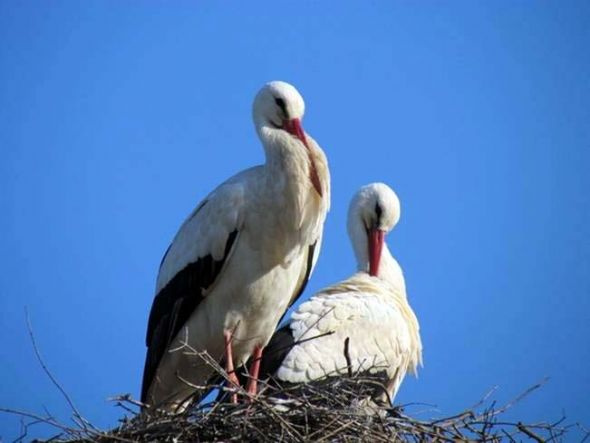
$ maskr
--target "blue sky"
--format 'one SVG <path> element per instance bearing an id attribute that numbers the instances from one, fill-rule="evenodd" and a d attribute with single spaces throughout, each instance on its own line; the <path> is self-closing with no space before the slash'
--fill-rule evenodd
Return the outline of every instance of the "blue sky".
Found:
<path id="1" fill-rule="evenodd" d="M 70 410 L 37 364 L 26 330 L 24 307 L 28 307 L 38 343 L 47 364 L 87 418 L 102 427 L 114 426 L 121 412 L 105 399 L 120 392 L 138 395 L 145 352 L 144 336 L 159 260 L 183 219 L 209 190 L 234 173 L 264 160 L 251 121 L 251 101 L 262 83 L 279 78 L 294 83 L 306 100 L 305 128 L 324 148 L 331 166 L 333 195 L 321 258 L 305 295 L 350 274 L 355 264 L 344 226 L 349 197 L 363 184 L 383 180 L 395 189 L 402 203 L 402 219 L 387 241 L 405 271 L 410 301 L 421 323 L 425 363 L 418 380 L 408 378 L 397 397 L 401 403 L 422 402 L 438 406 L 422 416 L 457 413 L 498 384 L 497 401 L 506 401 L 547 375 L 549 384 L 509 412 L 509 418 L 533 421 L 557 419 L 562 415 L 590 426 L 590 143 L 590 2 L 441 2 L 187 2 L 0 2 L 0 345 L 0 406 L 42 412 L 44 407 L 65 421 Z M 19 434 L 19 420 L 0 414 L 0 436 L 9 442 Z M 50 436 L 47 428 L 33 435 Z"/>

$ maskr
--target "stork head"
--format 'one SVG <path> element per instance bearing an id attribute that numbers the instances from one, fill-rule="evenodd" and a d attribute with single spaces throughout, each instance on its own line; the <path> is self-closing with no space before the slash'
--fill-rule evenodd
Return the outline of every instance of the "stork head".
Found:
<path id="1" fill-rule="evenodd" d="M 400 216 L 400 202 L 393 190 L 388 186 L 382 183 L 373 183 L 362 187 L 355 195 L 350 203 L 348 217 L 348 232 L 356 254 L 359 270 L 368 271 L 371 276 L 378 276 L 385 235 L 398 223 Z"/>
<path id="2" fill-rule="evenodd" d="M 264 86 L 257 94 L 253 106 L 253 117 L 256 128 L 261 136 L 265 132 L 285 131 L 300 140 L 303 144 L 307 146 L 307 142 L 306 137 L 301 125 L 305 107 L 303 99 L 297 90 L 291 85 L 285 82 L 279 81 L 272 81 Z"/>

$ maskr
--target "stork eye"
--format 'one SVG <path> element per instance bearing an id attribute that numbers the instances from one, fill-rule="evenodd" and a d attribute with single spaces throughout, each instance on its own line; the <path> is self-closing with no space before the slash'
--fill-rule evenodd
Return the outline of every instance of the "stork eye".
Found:
<path id="1" fill-rule="evenodd" d="M 286 114 L 286 106 L 285 101 L 281 98 L 275 98 L 275 102 L 280 109 Z"/>
<path id="2" fill-rule="evenodd" d="M 382 209 L 378 202 L 377 202 L 375 206 L 375 211 L 377 218 L 378 222 L 381 218 L 382 214 Z"/>

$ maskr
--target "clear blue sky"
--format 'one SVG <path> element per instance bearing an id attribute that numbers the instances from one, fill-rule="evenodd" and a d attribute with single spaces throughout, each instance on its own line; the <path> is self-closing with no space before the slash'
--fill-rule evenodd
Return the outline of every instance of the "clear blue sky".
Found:
<path id="1" fill-rule="evenodd" d="M 355 264 L 344 226 L 350 196 L 360 185 L 381 180 L 394 187 L 402 202 L 402 220 L 387 241 L 405 271 L 410 300 L 421 322 L 425 365 L 418 380 L 407 378 L 398 401 L 435 403 L 443 414 L 453 414 L 476 402 L 489 389 L 498 384 L 497 401 L 507 400 L 547 375 L 551 382 L 513 410 L 511 418 L 535 421 L 561 417 L 590 425 L 590 23 L 589 1 L 434 2 L 241 2 L 230 5 L 226 2 L 0 2 L 0 406 L 42 412 L 44 407 L 66 421 L 70 410 L 36 363 L 25 325 L 24 306 L 28 307 L 39 346 L 49 367 L 88 418 L 102 427 L 113 426 L 121 412 L 105 400 L 118 392 L 138 395 L 144 359 L 144 336 L 159 260 L 182 220 L 206 193 L 233 173 L 262 161 L 263 155 L 250 118 L 252 97 L 263 83 L 280 78 L 295 84 L 306 100 L 305 128 L 323 146 L 331 165 L 333 196 L 320 262 L 304 296 L 351 273 Z M 19 421 L 0 414 L 0 436 L 9 441 L 19 434 Z"/>

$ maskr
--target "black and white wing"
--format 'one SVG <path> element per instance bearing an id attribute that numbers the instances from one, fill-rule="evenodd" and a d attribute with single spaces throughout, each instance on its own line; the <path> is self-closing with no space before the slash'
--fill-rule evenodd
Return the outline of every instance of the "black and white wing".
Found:
<path id="1" fill-rule="evenodd" d="M 221 185 L 199 204 L 183 224 L 162 259 L 158 276 L 155 295 L 149 318 L 146 339 L 147 352 L 144 370 L 141 399 L 144 403 L 162 357 L 182 327 L 221 275 L 239 239 L 244 205 L 244 187 L 237 179 Z"/>

